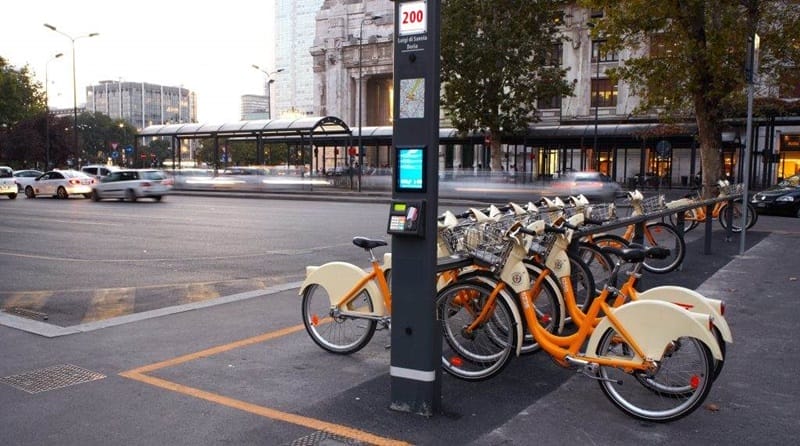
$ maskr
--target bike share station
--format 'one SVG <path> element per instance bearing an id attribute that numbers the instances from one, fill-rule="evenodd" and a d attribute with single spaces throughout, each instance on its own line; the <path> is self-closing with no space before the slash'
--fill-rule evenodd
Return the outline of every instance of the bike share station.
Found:
<path id="1" fill-rule="evenodd" d="M 394 89 L 394 119 L 393 137 L 394 165 L 392 202 L 390 206 L 387 232 L 392 235 L 392 311 L 390 380 L 391 384 L 391 409 L 430 416 L 439 411 L 441 395 L 441 333 L 435 317 L 435 300 L 437 256 L 436 251 L 437 224 L 440 69 L 439 1 L 399 1 L 395 2 Z"/>

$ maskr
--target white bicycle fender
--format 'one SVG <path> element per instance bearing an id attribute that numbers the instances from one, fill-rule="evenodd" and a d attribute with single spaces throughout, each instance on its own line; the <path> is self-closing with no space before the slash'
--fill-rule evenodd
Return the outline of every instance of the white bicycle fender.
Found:
<path id="1" fill-rule="evenodd" d="M 721 306 L 721 300 L 707 298 L 701 294 L 693 290 L 677 286 L 668 285 L 653 288 L 637 293 L 637 299 L 650 299 L 670 302 L 694 312 L 705 314 L 712 316 L 714 325 L 719 331 L 723 339 L 727 343 L 732 343 L 732 333 L 727 322 L 720 312 Z"/>
<path id="2" fill-rule="evenodd" d="M 643 353 L 650 359 L 658 360 L 662 358 L 666 346 L 672 341 L 684 336 L 693 337 L 705 343 L 715 359 L 719 360 L 723 359 L 718 343 L 708 325 L 709 316 L 690 312 L 671 303 L 654 300 L 637 300 L 613 309 L 613 314 L 620 322 L 642 349 Z M 608 318 L 604 317 L 594 330 L 589 340 L 585 353 L 589 357 L 597 357 L 597 351 L 600 340 L 605 332 L 613 326 Z M 700 322 L 704 320 L 705 324 Z"/>
<path id="3" fill-rule="evenodd" d="M 325 289 L 329 296 L 332 305 L 336 304 L 359 280 L 368 275 L 366 271 L 352 264 L 345 262 L 336 261 L 327 263 L 321 266 L 308 266 L 306 269 L 306 278 L 300 288 L 299 293 L 301 296 L 307 287 L 311 285 L 316 284 Z M 368 281 L 365 286 L 371 297 L 373 302 L 373 311 L 375 315 L 382 316 L 387 315 L 387 313 L 381 293 L 377 284 L 373 281 Z"/>
<path id="4" fill-rule="evenodd" d="M 382 267 L 385 271 L 391 269 L 392 265 L 392 253 L 390 252 L 385 252 L 383 258 L 383 262 Z"/>

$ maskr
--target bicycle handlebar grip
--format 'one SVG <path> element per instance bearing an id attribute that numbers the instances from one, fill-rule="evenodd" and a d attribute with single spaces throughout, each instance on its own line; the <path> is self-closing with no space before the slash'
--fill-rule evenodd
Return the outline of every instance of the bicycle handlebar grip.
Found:
<path id="1" fill-rule="evenodd" d="M 585 217 L 584 219 L 584 223 L 592 225 L 601 225 L 605 223 L 605 220 L 594 219 L 590 217 Z"/>

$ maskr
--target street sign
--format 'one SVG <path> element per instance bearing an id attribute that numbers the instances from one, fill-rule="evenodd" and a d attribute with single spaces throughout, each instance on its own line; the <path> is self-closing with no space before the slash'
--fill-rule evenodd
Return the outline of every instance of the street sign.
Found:
<path id="1" fill-rule="evenodd" d="M 133 147 L 129 145 L 125 148 L 126 153 L 130 154 L 131 153 L 133 152 Z"/>
<path id="2" fill-rule="evenodd" d="M 111 157 L 114 159 L 117 159 L 119 156 L 119 152 L 115 150 L 111 153 Z"/>

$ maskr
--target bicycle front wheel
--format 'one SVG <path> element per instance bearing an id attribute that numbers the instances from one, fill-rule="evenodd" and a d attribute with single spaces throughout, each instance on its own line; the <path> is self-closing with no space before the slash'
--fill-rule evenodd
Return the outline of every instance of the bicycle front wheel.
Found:
<path id="1" fill-rule="evenodd" d="M 673 271 L 679 267 L 684 259 L 686 249 L 685 242 L 673 225 L 660 222 L 653 222 L 646 225 L 644 237 L 644 241 L 647 246 L 657 246 L 670 249 L 670 255 L 663 259 L 656 259 L 648 258 L 643 261 L 643 268 L 650 272 L 660 274 Z"/>
<path id="2" fill-rule="evenodd" d="M 325 350 L 337 354 L 348 354 L 356 352 L 363 348 L 372 338 L 376 329 L 376 321 L 372 319 L 343 315 L 339 309 L 331 305 L 331 300 L 325 288 L 316 283 L 305 289 L 302 299 L 302 312 L 303 322 L 307 332 L 315 343 Z M 346 310 L 371 313 L 374 309 L 371 297 L 367 291 L 363 290 L 355 299 L 348 304 Z"/>
<path id="3" fill-rule="evenodd" d="M 443 340 L 442 347 L 442 366 L 445 371 L 457 378 L 469 381 L 485 380 L 498 374 L 506 365 L 511 358 L 516 346 L 516 331 L 519 323 L 511 309 L 507 296 L 501 293 L 493 304 L 488 301 L 493 289 L 485 284 L 475 281 L 457 282 L 446 287 L 439 292 L 436 300 L 437 317 L 440 322 Z M 484 313 L 485 318 L 479 320 L 485 305 L 493 305 L 488 314 Z"/>
<path id="4" fill-rule="evenodd" d="M 672 342 L 653 373 L 635 371 L 628 373 L 618 368 L 607 366 L 600 366 L 597 373 L 598 381 L 603 392 L 611 402 L 624 412 L 638 419 L 656 422 L 667 422 L 676 420 L 689 414 L 701 405 L 710 391 L 713 381 L 713 358 L 707 346 L 695 338 L 683 337 Z M 614 329 L 609 329 L 601 339 L 597 352 L 602 357 L 632 360 L 635 355 L 630 347 Z"/>

